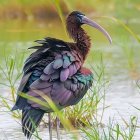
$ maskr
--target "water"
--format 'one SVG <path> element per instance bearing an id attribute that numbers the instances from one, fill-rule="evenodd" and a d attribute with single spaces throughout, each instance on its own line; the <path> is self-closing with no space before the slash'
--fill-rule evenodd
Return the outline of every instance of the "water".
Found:
<path id="1" fill-rule="evenodd" d="M 140 51 L 139 44 L 126 32 L 119 26 L 114 25 L 116 27 L 112 28 L 113 25 L 106 27 L 111 32 L 113 39 L 113 43 L 110 47 L 107 42 L 101 34 L 97 31 L 92 31 L 91 28 L 86 28 L 91 36 L 92 34 L 92 41 L 94 38 L 94 46 L 91 51 L 87 61 L 88 63 L 99 64 L 100 60 L 100 55 L 102 52 L 103 58 L 103 62 L 105 66 L 105 78 L 109 80 L 109 86 L 106 91 L 105 106 L 109 106 L 105 111 L 103 117 L 103 123 L 107 125 L 110 117 L 115 123 L 119 123 L 126 130 L 126 126 L 123 120 L 124 119 L 129 125 L 130 117 L 135 116 L 138 118 L 137 126 L 140 126 L 140 111 L 136 110 L 133 106 L 140 108 L 140 91 L 136 85 L 136 81 L 140 79 L 140 61 L 139 57 Z M 32 52 L 25 50 L 34 44 L 32 40 L 40 39 L 46 36 L 52 36 L 58 38 L 64 38 L 69 39 L 65 36 L 65 32 L 59 27 L 53 25 L 57 22 L 52 21 L 50 22 L 27 22 L 15 21 L 11 23 L 7 22 L 7 23 L 2 22 L 0 27 L 1 31 L 0 36 L 0 62 L 2 67 L 4 64 L 4 53 L 8 56 L 14 57 L 16 55 L 20 57 L 25 51 L 25 57 Z M 20 120 L 16 119 L 12 117 L 10 112 L 4 112 L 5 108 L 1 107 L 0 109 L 0 140 L 20 140 L 24 140 L 25 138 L 22 133 L 21 130 Z M 4 86 L 0 86 L 1 95 L 6 98 L 12 98 L 9 95 L 10 89 Z M 48 139 L 48 128 L 40 127 L 40 135 L 42 136 L 43 140 Z M 65 134 L 67 133 L 61 129 L 61 136 L 65 139 L 72 139 L 70 134 Z M 134 140 L 140 140 L 140 129 L 137 127 Z M 102 113 L 102 101 L 98 107 L 99 120 Z M 6 82 L 2 73 L 0 73 L 1 78 L 0 82 Z M 137 26 L 131 25 L 136 32 Z M 53 131 L 54 139 L 56 139 L 55 131 Z M 19 83 L 17 81 L 16 85 L 17 87 Z M 14 52 L 17 51 L 18 55 Z M 4 105 L 0 103 L 2 107 Z M 102 40 L 102 43 L 99 41 Z M 135 23 L 136 25 L 139 23 Z M 138 33 L 140 34 L 139 30 Z"/>

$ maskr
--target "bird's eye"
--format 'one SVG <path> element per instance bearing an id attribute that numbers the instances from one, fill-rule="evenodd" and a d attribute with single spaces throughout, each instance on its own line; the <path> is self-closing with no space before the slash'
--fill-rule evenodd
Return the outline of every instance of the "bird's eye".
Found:
<path id="1" fill-rule="evenodd" d="M 77 14 L 77 19 L 78 19 L 81 24 L 82 22 L 82 17 L 85 15 Z"/>

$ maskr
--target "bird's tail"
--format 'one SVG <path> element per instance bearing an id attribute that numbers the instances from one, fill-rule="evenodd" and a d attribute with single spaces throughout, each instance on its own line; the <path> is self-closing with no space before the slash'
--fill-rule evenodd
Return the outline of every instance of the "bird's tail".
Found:
<path id="1" fill-rule="evenodd" d="M 23 110 L 22 111 L 22 130 L 25 136 L 29 139 L 30 139 L 32 135 L 38 126 L 44 114 L 44 111 L 40 110 L 41 109 L 36 109 L 31 107 L 27 107 Z"/>

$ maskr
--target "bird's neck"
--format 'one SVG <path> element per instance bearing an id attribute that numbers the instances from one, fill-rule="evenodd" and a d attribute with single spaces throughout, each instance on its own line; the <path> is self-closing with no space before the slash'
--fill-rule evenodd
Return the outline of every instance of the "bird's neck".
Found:
<path id="1" fill-rule="evenodd" d="M 75 28 L 74 30 L 74 27 L 72 31 L 71 29 L 70 35 L 73 39 L 76 44 L 76 46 L 78 50 L 81 54 L 83 58 L 83 60 L 85 60 L 88 53 L 91 45 L 90 40 L 90 38 L 84 30 L 84 28 L 83 30 L 80 26 L 79 28 Z"/>

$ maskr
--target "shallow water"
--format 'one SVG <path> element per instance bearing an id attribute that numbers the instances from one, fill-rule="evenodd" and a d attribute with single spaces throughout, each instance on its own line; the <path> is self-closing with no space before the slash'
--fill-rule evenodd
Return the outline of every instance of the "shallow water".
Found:
<path id="1" fill-rule="evenodd" d="M 136 116 L 138 119 L 137 125 L 140 126 L 140 111 L 136 110 L 133 106 L 140 107 L 140 90 L 136 86 L 136 81 L 140 79 L 140 61 L 139 54 L 140 50 L 139 43 L 125 31 L 119 26 L 114 25 L 116 29 L 114 29 L 108 25 L 107 28 L 111 33 L 113 38 L 113 43 L 111 47 L 101 34 L 96 31 L 92 32 L 91 28 L 86 28 L 91 36 L 92 34 L 92 41 L 94 37 L 94 46 L 91 51 L 86 64 L 89 68 L 89 64 L 100 65 L 100 55 L 102 54 L 103 58 L 103 62 L 105 66 L 105 79 L 109 79 L 109 86 L 106 91 L 105 106 L 110 106 L 104 111 L 103 119 L 102 123 L 108 124 L 110 117 L 115 123 L 119 123 L 126 130 L 126 126 L 124 123 L 123 118 L 128 124 L 131 116 Z M 13 56 L 17 55 L 21 56 L 25 51 L 25 57 L 30 53 L 32 53 L 25 49 L 33 45 L 32 41 L 38 39 L 48 36 L 52 36 L 62 38 L 66 38 L 64 31 L 62 32 L 61 28 L 57 27 L 56 28 L 50 23 L 37 23 L 35 24 L 31 23 L 19 24 L 19 21 L 14 22 L 11 24 L 7 23 L 8 24 L 1 23 L 1 29 L 0 38 L 1 36 L 0 45 L 0 62 L 2 67 L 4 64 L 4 52 L 6 52 L 6 56 L 15 57 Z M 21 131 L 20 120 L 12 118 L 10 113 L 3 111 L 7 109 L 0 107 L 0 140 L 19 140 L 23 140 L 25 139 Z M 6 98 L 10 98 L 9 93 L 10 89 L 4 86 L 0 86 L 1 95 Z M 48 138 L 48 128 L 40 127 L 40 134 L 44 140 Z M 62 129 L 61 136 L 65 139 L 72 139 L 70 134 L 66 134 Z M 140 140 L 140 128 L 137 128 L 134 140 Z M 100 116 L 102 112 L 102 101 L 98 107 L 98 118 L 100 121 Z M 3 77 L 2 73 L 0 73 L 1 77 L 0 82 L 7 82 Z M 137 26 L 131 25 L 136 32 L 140 35 L 140 31 L 136 30 Z M 55 130 L 54 133 L 54 139 L 56 139 Z M 103 40 L 101 44 L 99 40 Z M 15 85 L 18 86 L 18 81 Z M 121 32 L 122 30 L 122 34 L 118 34 Z M 97 33 L 97 36 L 93 35 Z M 16 27 L 20 24 L 21 26 Z M 137 25 L 139 23 L 134 23 Z M 16 50 L 18 54 L 15 52 Z"/>

